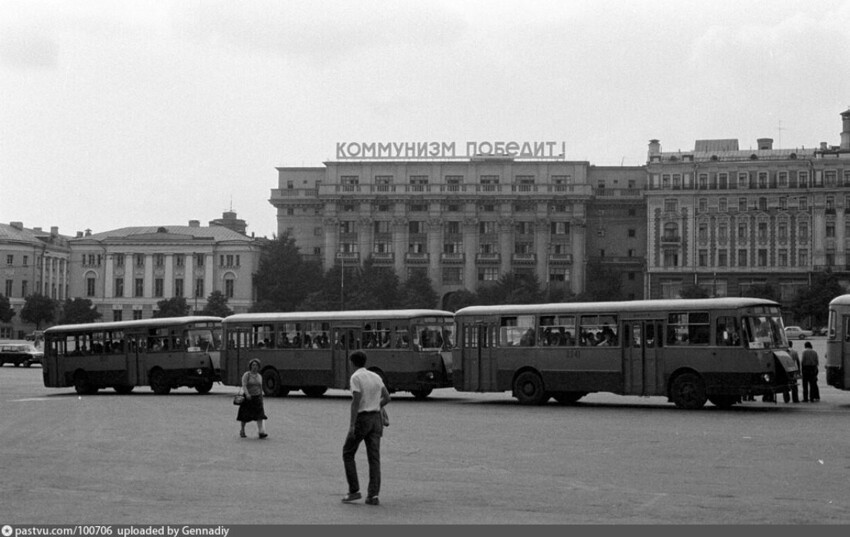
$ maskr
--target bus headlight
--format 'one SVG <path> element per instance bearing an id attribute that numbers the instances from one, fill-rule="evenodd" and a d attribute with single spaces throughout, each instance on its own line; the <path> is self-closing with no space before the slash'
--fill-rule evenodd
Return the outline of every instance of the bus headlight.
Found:
<path id="1" fill-rule="evenodd" d="M 196 370 L 196 372 L 199 376 L 203 375 L 203 370 L 199 368 L 199 369 Z"/>
<path id="2" fill-rule="evenodd" d="M 429 380 L 434 380 L 435 376 L 433 372 L 428 372 L 426 375 L 426 379 Z"/>
<path id="3" fill-rule="evenodd" d="M 762 380 L 763 378 L 764 382 L 769 383 L 772 381 L 772 374 L 770 373 L 764 373 L 762 376 Z"/>

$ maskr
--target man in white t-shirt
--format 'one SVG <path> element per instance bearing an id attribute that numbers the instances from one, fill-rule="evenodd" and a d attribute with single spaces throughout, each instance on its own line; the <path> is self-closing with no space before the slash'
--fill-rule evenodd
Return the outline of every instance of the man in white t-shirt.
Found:
<path id="1" fill-rule="evenodd" d="M 382 408 L 390 402 L 390 395 L 380 376 L 365 368 L 367 357 L 363 351 L 354 351 L 349 358 L 356 369 L 350 379 L 350 387 L 352 395 L 350 426 L 343 448 L 343 459 L 349 492 L 341 501 L 351 502 L 362 498 L 355 461 L 355 455 L 361 441 L 365 440 L 369 470 L 369 480 L 366 503 L 370 505 L 379 505 L 378 495 L 380 491 L 381 472 L 380 467 L 380 441 L 383 431 Z"/>

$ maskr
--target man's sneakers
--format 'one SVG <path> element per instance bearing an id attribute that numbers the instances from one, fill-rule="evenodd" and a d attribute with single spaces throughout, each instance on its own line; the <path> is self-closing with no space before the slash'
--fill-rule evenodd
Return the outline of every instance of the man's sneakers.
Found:
<path id="1" fill-rule="evenodd" d="M 342 502 L 347 503 L 353 502 L 362 498 L 362 495 L 359 491 L 354 493 L 349 493 L 343 497 Z M 378 505 L 380 504 L 378 496 L 371 496 L 366 498 L 365 504 L 370 505 Z"/>
<path id="2" fill-rule="evenodd" d="M 356 493 L 348 493 L 344 498 L 343 496 L 342 502 L 347 503 L 352 502 L 358 500 L 362 498 L 362 494 L 358 492 L 354 492 Z"/>

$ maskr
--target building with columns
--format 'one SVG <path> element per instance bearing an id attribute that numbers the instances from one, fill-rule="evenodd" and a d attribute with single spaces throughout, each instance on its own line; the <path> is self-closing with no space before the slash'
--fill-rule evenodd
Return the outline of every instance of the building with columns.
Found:
<path id="1" fill-rule="evenodd" d="M 606 221 L 614 234 L 602 240 L 608 245 L 595 261 L 628 268 L 634 280 L 632 293 L 638 299 L 643 290 L 644 233 L 632 233 L 644 225 L 642 194 L 646 175 L 643 167 L 619 168 L 596 168 L 583 161 L 549 160 L 523 160 L 507 157 L 474 157 L 466 160 L 332 161 L 321 167 L 278 168 L 278 188 L 272 190 L 270 202 L 278 211 L 278 233 L 293 236 L 302 253 L 321 261 L 325 270 L 338 263 L 353 266 L 371 258 L 374 263 L 393 268 L 401 280 L 423 274 L 428 276 L 441 297 L 462 289 L 473 291 L 509 272 L 534 274 L 547 289 L 581 293 L 586 277 L 589 214 L 617 216 Z"/>
<path id="2" fill-rule="evenodd" d="M 235 312 L 247 312 L 253 303 L 254 291 L 252 277 L 258 266 L 260 248 L 258 241 L 223 224 L 221 220 L 211 222 L 209 227 L 202 227 L 198 220 L 190 220 L 188 226 L 130 227 L 94 234 L 87 232 L 70 240 L 70 296 L 91 299 L 106 321 L 152 318 L 158 301 L 179 296 L 185 297 L 192 310 L 199 311 L 205 307 L 208 296 L 214 291 L 221 291 L 228 299 L 228 306 Z M 223 221 L 235 223 L 237 229 L 244 230 L 244 221 L 236 219 L 235 213 L 225 213 Z"/>
<path id="3" fill-rule="evenodd" d="M 798 290 L 809 285 L 813 274 L 829 270 L 837 274 L 846 287 L 850 282 L 850 185 L 850 110 L 841 113 L 842 123 L 840 145 L 823 142 L 811 148 L 774 148 L 772 138 L 759 138 L 751 150 L 740 147 L 737 139 L 697 140 L 692 151 L 663 152 L 659 140 L 652 140 L 649 145 L 647 166 L 648 188 L 646 192 L 647 278 L 646 297 L 651 298 L 675 297 L 684 286 L 696 284 L 719 296 L 745 296 L 752 285 L 769 284 L 780 290 L 782 303 L 792 300 Z"/>
<path id="4" fill-rule="evenodd" d="M 70 248 L 68 237 L 59 234 L 58 227 L 52 227 L 48 233 L 39 227 L 25 228 L 22 222 L 12 222 L 8 224 L 0 224 L 0 261 L 3 271 L 3 287 L 0 293 L 7 297 L 16 313 L 10 323 L 0 323 L 0 339 L 22 339 L 34 330 L 35 326 L 24 322 L 19 316 L 28 294 L 43 294 L 57 300 L 63 300 L 69 296 L 69 270 Z"/>

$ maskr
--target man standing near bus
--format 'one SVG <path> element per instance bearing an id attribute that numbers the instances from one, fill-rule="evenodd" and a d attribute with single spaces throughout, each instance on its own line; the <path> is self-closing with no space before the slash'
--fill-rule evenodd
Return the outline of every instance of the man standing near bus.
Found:
<path id="1" fill-rule="evenodd" d="M 789 403 L 789 399 L 795 403 L 799 403 L 798 388 L 795 381 L 793 388 L 787 389 L 783 392 L 783 398 L 785 403 Z M 796 366 L 798 371 L 802 372 L 801 364 L 799 356 L 797 352 L 793 347 L 793 343 L 789 341 L 789 347 L 788 351 Z"/>
<path id="2" fill-rule="evenodd" d="M 366 369 L 367 355 L 361 351 L 354 351 L 349 358 L 356 369 L 350 379 L 350 387 L 352 394 L 349 429 L 343 448 L 343 459 L 349 491 L 342 501 L 348 503 L 362 498 L 355 461 L 355 455 L 361 441 L 365 440 L 369 470 L 369 481 L 365 503 L 371 505 L 379 505 L 379 497 L 381 476 L 380 461 L 380 442 L 384 426 L 381 409 L 390 402 L 390 396 L 380 376 Z"/>
<path id="3" fill-rule="evenodd" d="M 819 390 L 817 384 L 817 379 L 819 363 L 819 358 L 817 352 L 812 348 L 812 344 L 807 341 L 804 345 L 805 348 L 803 352 L 801 361 L 802 365 L 803 389 L 803 402 L 815 402 L 819 401 Z"/>

